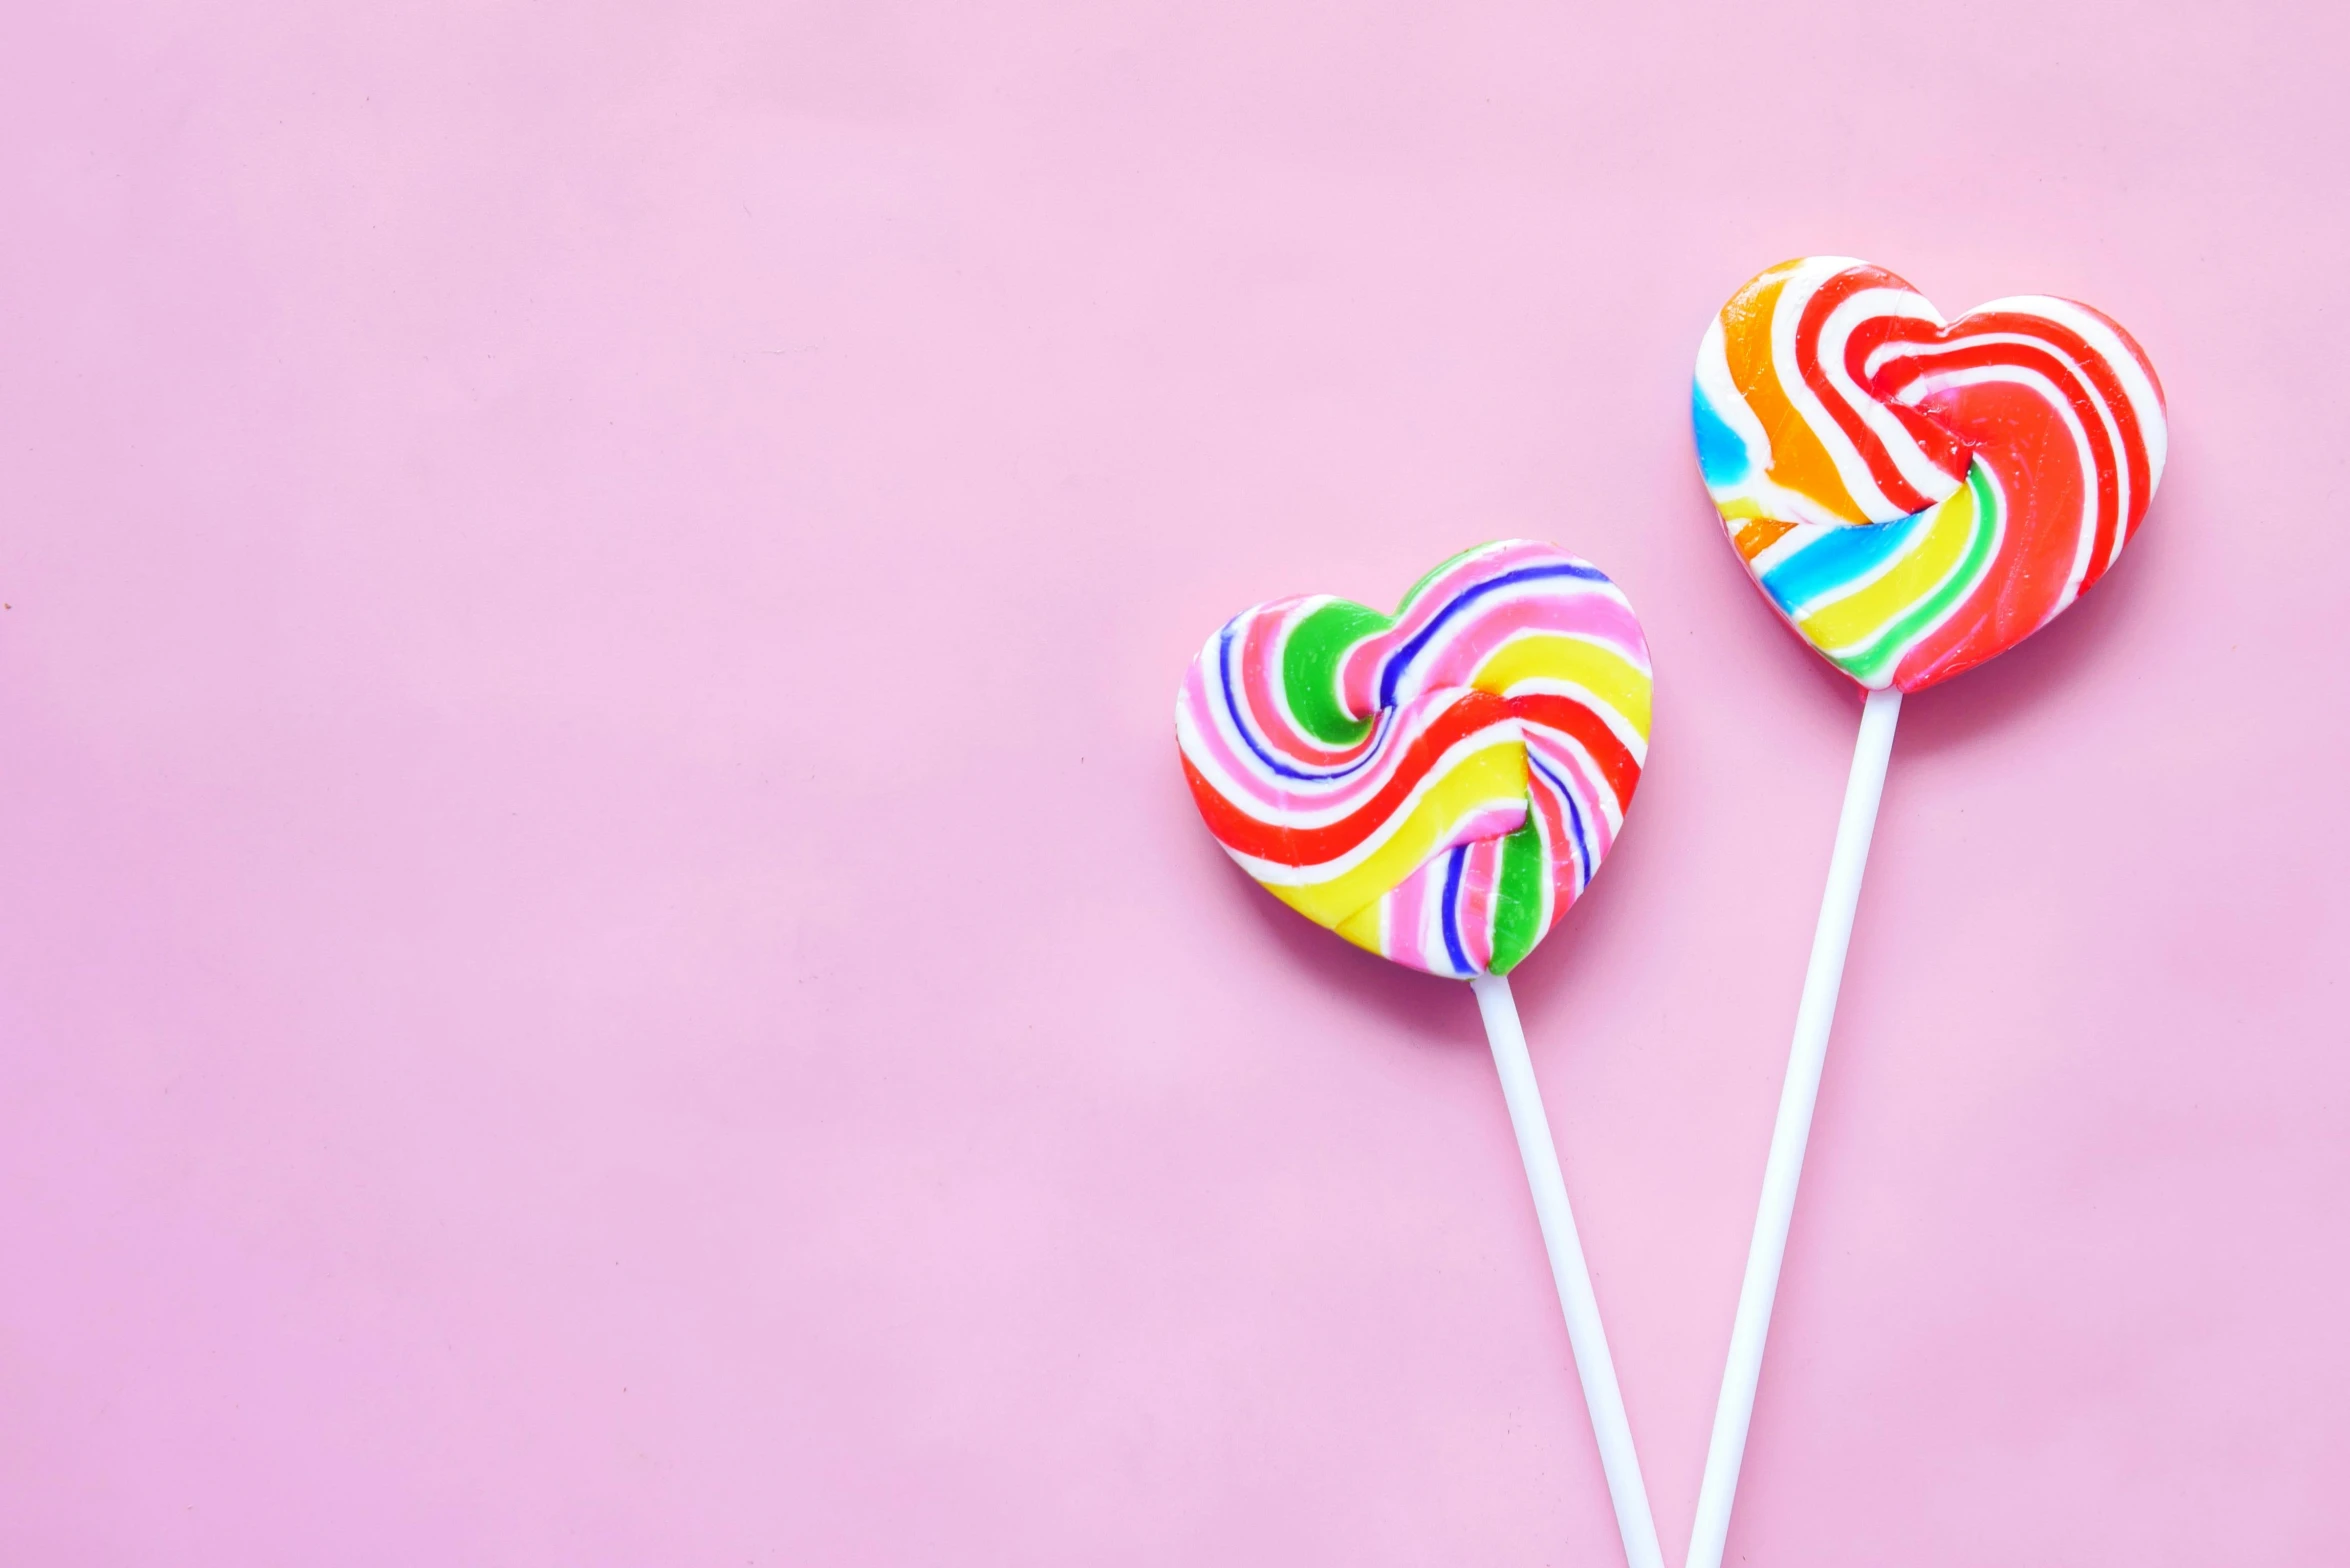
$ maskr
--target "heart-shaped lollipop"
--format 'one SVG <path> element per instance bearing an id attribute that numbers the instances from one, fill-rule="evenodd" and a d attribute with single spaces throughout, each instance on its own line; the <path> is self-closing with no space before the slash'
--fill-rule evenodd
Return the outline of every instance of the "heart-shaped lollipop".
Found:
<path id="1" fill-rule="evenodd" d="M 1205 823 L 1243 869 L 1294 909 L 1370 951 L 1428 972 L 1467 980 L 1484 1022 L 1522 1157 L 1630 1568 L 1664 1568 L 1623 1401 L 1508 976 L 1581 893 L 1613 844 L 1646 759 L 1652 677 L 1646 642 L 1626 597 L 1597 568 L 1548 544 L 1506 540 L 1462 552 L 1420 579 L 1392 616 L 1329 595 L 1279 599 L 1236 615 L 1211 637 L 1186 674 L 1175 709 L 1184 772 Z"/>
<path id="2" fill-rule="evenodd" d="M 1904 696 L 1993 658 L 2045 625 L 2111 568 L 2144 516 L 2165 464 L 2168 424 L 2161 389 L 2146 355 L 2120 326 L 2090 307 L 2042 295 L 1999 300 L 1948 323 L 1900 277 L 1846 257 L 1806 257 L 1765 270 L 1738 291 L 1710 326 L 1700 346 L 1693 399 L 1694 434 L 1706 483 L 1741 559 L 1776 610 L 1815 648 L 1868 689 L 1797 1016 L 1686 1561 L 1689 1568 L 1719 1568 L 1871 839 Z"/>
<path id="3" fill-rule="evenodd" d="M 1692 416 L 1704 479 L 1741 558 L 1774 607 L 1806 640 L 1865 687 L 1916 691 L 1986 661 L 2047 624 L 2111 567 L 2141 520 L 2163 470 L 2168 437 L 2163 396 L 2151 362 L 2120 325 L 2086 305 L 2039 295 L 1998 300 L 1947 323 L 1920 293 L 1885 269 L 1844 257 L 1806 257 L 1766 269 L 1733 295 L 1704 337 L 1697 367 Z"/>
<path id="4" fill-rule="evenodd" d="M 1177 699 L 1177 734 L 1186 775 L 1207 826 L 1246 872 L 1299 912 L 1370 951 L 1431 973 L 1458 978 L 1506 974 L 1540 941 L 1588 883 L 1619 832 L 1646 755 L 1652 675 L 1647 646 L 1628 600 L 1600 570 L 1548 544 L 1510 540 L 1474 548 L 1438 566 L 1408 593 L 1394 616 L 1330 596 L 1292 596 L 1241 612 L 1211 637 L 1189 670 Z"/>

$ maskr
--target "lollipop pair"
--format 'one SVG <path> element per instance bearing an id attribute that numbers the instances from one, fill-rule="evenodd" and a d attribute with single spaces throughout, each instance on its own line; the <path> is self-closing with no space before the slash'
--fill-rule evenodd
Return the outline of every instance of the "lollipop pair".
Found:
<path id="1" fill-rule="evenodd" d="M 2166 457 L 2165 407 L 2150 361 L 2118 325 L 2089 307 L 2045 296 L 2000 300 L 1950 322 L 1893 273 L 1846 258 L 1808 257 L 1770 268 L 1739 289 L 1706 332 L 1698 358 L 1692 416 L 1700 466 L 1733 545 L 1767 600 L 1791 628 L 1868 692 L 1804 988 L 1705 1469 L 1687 1568 L 1718 1568 L 1863 869 L 1902 697 L 1984 662 L 2048 623 L 2110 568 L 2142 519 Z M 1551 545 L 1513 540 L 1465 551 L 1426 575 L 1391 616 L 1327 595 L 1277 600 L 1234 616 L 1205 645 L 1177 697 L 1177 733 L 1186 776 L 1206 824 L 1244 870 L 1298 912 L 1384 958 L 1470 983 L 1485 1023 L 1531 1187 L 1625 1548 L 1632 1568 L 1662 1568 L 1662 1551 L 1507 977 L 1583 893 L 1621 828 L 1647 753 L 1653 668 L 1629 601 L 1598 569 Z"/>

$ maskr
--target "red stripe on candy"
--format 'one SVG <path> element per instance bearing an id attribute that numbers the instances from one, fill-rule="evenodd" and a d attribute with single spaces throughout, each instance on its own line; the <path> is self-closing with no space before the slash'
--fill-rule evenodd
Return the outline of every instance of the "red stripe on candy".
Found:
<path id="1" fill-rule="evenodd" d="M 1575 698 L 1554 694 L 1531 694 L 1512 698 L 1508 706 L 1522 720 L 1560 732 L 1578 741 L 1593 759 L 1615 797 L 1619 811 L 1628 806 L 1642 771 L 1639 762 L 1601 717 Z"/>
<path id="2" fill-rule="evenodd" d="M 1932 504 L 1931 499 L 1918 492 L 1901 473 L 1875 431 L 1830 380 L 1820 358 L 1821 339 L 1828 317 L 1850 296 L 1874 286 L 1900 286 L 1898 280 L 1871 266 L 1845 269 L 1824 283 L 1805 305 L 1795 338 L 1797 368 L 1804 382 L 1856 448 L 1888 502 L 1905 513 L 1915 513 Z"/>
<path id="3" fill-rule="evenodd" d="M 1287 866 L 1321 865 L 1336 860 L 1374 835 L 1394 814 L 1452 746 L 1482 730 L 1509 720 L 1511 713 L 1500 697 L 1465 688 L 1437 719 L 1412 741 L 1395 773 L 1377 793 L 1340 820 L 1315 828 L 1293 828 L 1269 823 L 1251 815 L 1216 791 L 1185 756 L 1184 769 L 1203 817 L 1218 840 L 1237 853 Z"/>

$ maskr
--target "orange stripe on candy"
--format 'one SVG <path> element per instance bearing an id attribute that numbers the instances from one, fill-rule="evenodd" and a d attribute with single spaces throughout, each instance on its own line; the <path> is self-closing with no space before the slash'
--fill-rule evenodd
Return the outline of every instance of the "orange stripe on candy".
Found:
<path id="1" fill-rule="evenodd" d="M 1796 526 L 1794 523 L 1774 518 L 1756 518 L 1749 521 L 1739 528 L 1733 537 L 1733 542 L 1743 559 L 1751 561 L 1768 549 Z"/>

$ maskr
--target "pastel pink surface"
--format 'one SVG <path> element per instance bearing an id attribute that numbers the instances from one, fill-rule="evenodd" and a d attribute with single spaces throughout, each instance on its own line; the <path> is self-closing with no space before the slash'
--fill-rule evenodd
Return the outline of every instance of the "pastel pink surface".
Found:
<path id="1" fill-rule="evenodd" d="M 2147 344 L 2172 398 L 2173 462 L 2146 528 L 2114 574 L 2046 634 L 1909 707 L 1879 830 L 1731 1540 L 1732 1561 L 1931 1565 L 2342 1561 L 2350 1066 L 2342 1020 L 2346 386 L 2344 24 L 2333 7 L 1857 7 L 1006 6 L 961 13 L 846 1 L 808 5 L 24 8 L 0 63 L 0 1047 L 0 1561 L 47 1564 L 1606 1563 L 1615 1537 L 1506 1119 L 1464 990 L 1386 967 L 1286 914 L 1224 862 L 1184 797 L 1165 714 L 1186 657 L 1230 607 L 1309 587 L 1380 599 L 1448 549 L 1507 532 L 1554 538 L 1603 565 L 1642 607 L 1659 665 L 1656 744 L 1637 815 L 1591 895 L 1517 980 L 1670 1554 L 1679 1559 L 1858 703 L 1755 604 L 1695 477 L 1685 414 L 1688 347 L 1730 287 L 1772 259 L 1822 249 L 1878 257 L 1945 302 L 2035 289 L 2096 300 Z"/>

